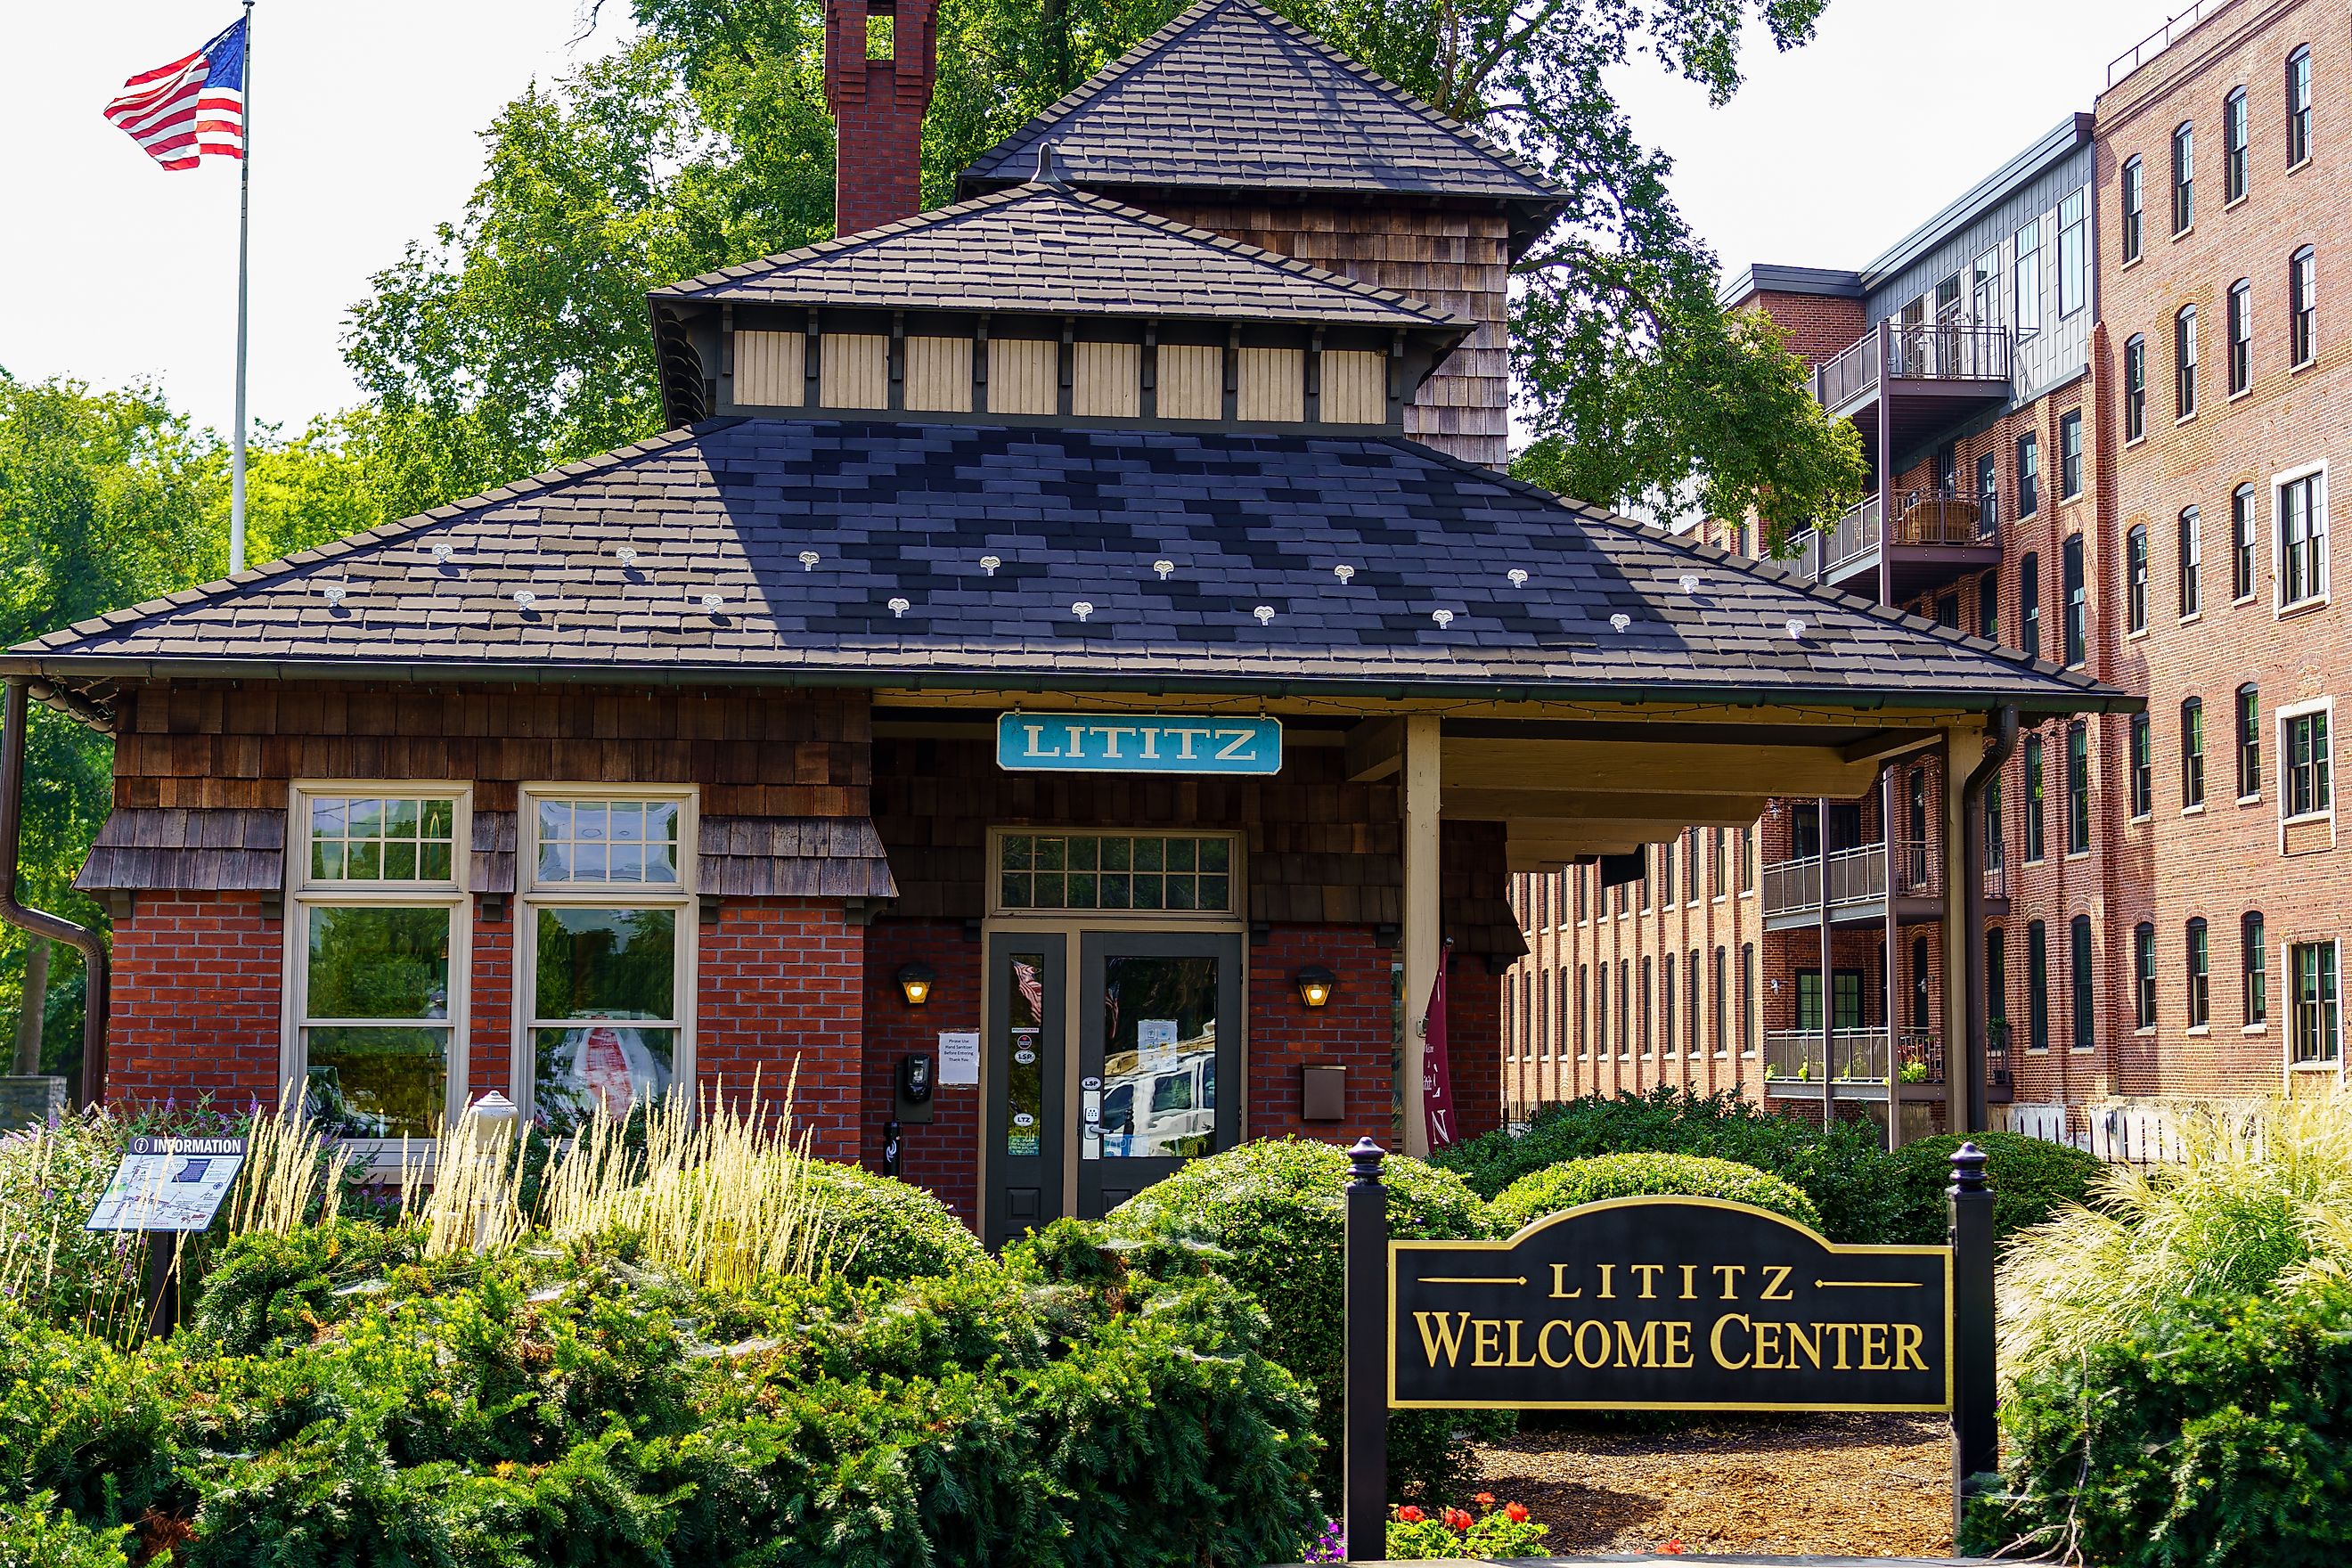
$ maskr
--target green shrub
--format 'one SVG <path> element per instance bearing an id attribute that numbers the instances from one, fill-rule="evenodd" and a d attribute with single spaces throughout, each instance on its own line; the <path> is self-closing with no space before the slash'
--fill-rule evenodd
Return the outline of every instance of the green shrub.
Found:
<path id="1" fill-rule="evenodd" d="M 1139 1246 L 1206 1247 L 1214 1250 L 1218 1270 L 1253 1294 L 1273 1321 L 1266 1353 L 1305 1384 L 1317 1398 L 1316 1428 L 1325 1441 L 1321 1487 L 1327 1498 L 1339 1498 L 1344 1353 L 1344 1189 L 1350 1165 L 1346 1152 L 1333 1144 L 1290 1139 L 1254 1142 L 1191 1163 L 1115 1210 L 1106 1223 L 1112 1234 Z M 1397 1238 L 1470 1238 L 1487 1234 L 1483 1203 L 1457 1176 L 1408 1158 L 1391 1158 L 1384 1170 L 1390 1235 Z M 1389 1454 L 1392 1494 L 1430 1499 L 1458 1491 L 1467 1477 L 1468 1448 L 1459 1433 L 1482 1425 L 1469 1416 L 1444 1413 L 1402 1413 L 1391 1417 Z"/>
<path id="2" fill-rule="evenodd" d="M 1564 1162 L 1609 1153 L 1647 1152 L 1699 1155 L 1728 1160 L 1770 1173 L 1804 1192 L 1819 1213 L 1822 1231 L 1835 1243 L 1878 1243 L 1899 1239 L 1901 1192 L 1891 1173 L 1881 1133 L 1865 1123 L 1840 1122 L 1825 1132 L 1802 1121 L 1763 1110 L 1728 1092 L 1703 1097 L 1672 1086 L 1645 1092 L 1588 1097 L 1539 1110 L 1526 1133 L 1515 1138 L 1501 1130 L 1443 1151 L 1432 1163 L 1461 1174 L 1480 1195 L 1491 1198 L 1530 1172 Z"/>
<path id="3" fill-rule="evenodd" d="M 124 1544 L 131 1532 L 128 1525 L 98 1530 L 79 1525 L 71 1512 L 58 1510 L 52 1493 L 41 1492 L 18 1504 L 0 1502 L 0 1568 L 130 1568 Z"/>
<path id="4" fill-rule="evenodd" d="M 1764 1172 L 1729 1161 L 1701 1156 L 1639 1152 L 1593 1156 L 1544 1168 L 1517 1180 L 1493 1201 L 1489 1212 L 1498 1232 L 1514 1233 L 1539 1216 L 1612 1198 L 1650 1195 L 1705 1196 L 1751 1205 L 1820 1230 L 1820 1215 L 1804 1192 Z"/>
<path id="5" fill-rule="evenodd" d="M 2020 1538 L 2108 1568 L 2333 1568 L 2352 1558 L 2352 1289 L 2332 1281 L 2272 1300 L 2254 1295 L 2168 1310 L 2154 1322 L 2095 1345 L 2083 1360 L 2024 1377 L 2000 1406 L 2007 1449 L 2006 1488 L 1972 1507 L 1961 1550 L 1984 1552 Z"/>
<path id="6" fill-rule="evenodd" d="M 170 1493 L 172 1400 L 146 1363 L 91 1334 L 49 1328 L 19 1305 L 0 1302 L 0 1502 L 23 1502 L 38 1493 L 84 1521 L 130 1521 Z"/>
<path id="7" fill-rule="evenodd" d="M 2001 1238 L 2046 1221 L 2067 1206 L 2085 1203 L 2105 1164 L 2097 1157 L 2069 1146 L 2007 1131 L 1986 1131 L 1966 1140 L 1957 1133 L 1929 1137 L 1905 1145 L 1893 1155 L 1902 1205 L 1897 1240 L 1916 1245 L 1941 1245 L 1949 1229 L 1946 1192 L 1950 1179 L 1950 1156 L 1964 1141 L 1972 1141 L 1987 1155 L 1987 1174 L 1995 1196 L 1994 1219 L 1996 1233 Z"/>
<path id="8" fill-rule="evenodd" d="M 835 1268 L 857 1284 L 875 1279 L 901 1280 L 989 1265 L 988 1255 L 972 1234 L 936 1196 L 923 1189 L 847 1164 L 813 1161 L 805 1174 L 833 1231 L 832 1256 Z"/>

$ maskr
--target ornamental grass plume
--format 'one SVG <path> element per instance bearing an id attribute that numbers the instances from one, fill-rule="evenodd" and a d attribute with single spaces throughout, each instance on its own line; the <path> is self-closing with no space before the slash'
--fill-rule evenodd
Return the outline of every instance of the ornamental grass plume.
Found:
<path id="1" fill-rule="evenodd" d="M 2179 1121 L 2178 1162 L 2151 1171 L 2111 1165 L 2095 1181 L 2089 1206 L 2074 1205 L 2012 1238 L 2000 1267 L 2000 1362 L 2005 1383 L 2078 1362 L 2097 1344 L 2137 1333 L 2186 1302 L 2297 1291 L 2322 1279 L 2344 1279 L 2352 1269 L 2352 1097 L 2333 1089 L 2327 1093 L 2196 1109 Z"/>
<path id="2" fill-rule="evenodd" d="M 478 1104 L 467 1104 L 453 1126 L 445 1122 L 438 1128 L 429 1188 L 423 1185 L 424 1161 L 412 1161 L 404 1141 L 400 1170 L 401 1221 L 419 1224 L 425 1232 L 425 1257 L 435 1259 L 467 1250 L 485 1251 L 509 1245 L 521 1237 L 527 1224 L 517 1201 L 526 1148 L 513 1115 L 486 1117 Z"/>
<path id="3" fill-rule="evenodd" d="M 228 1233 L 233 1236 L 257 1231 L 285 1238 L 320 1216 L 321 1202 L 331 1212 L 341 1194 L 350 1154 L 341 1148 L 326 1155 L 320 1128 L 295 1098 L 273 1114 L 261 1114 L 257 1108 L 244 1130 L 247 1154 L 225 1207 Z"/>

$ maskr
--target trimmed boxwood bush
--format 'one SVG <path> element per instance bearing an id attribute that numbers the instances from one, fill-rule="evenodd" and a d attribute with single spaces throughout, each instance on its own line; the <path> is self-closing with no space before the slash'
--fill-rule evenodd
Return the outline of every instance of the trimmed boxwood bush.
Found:
<path id="1" fill-rule="evenodd" d="M 938 1197 L 926 1190 L 847 1164 L 814 1161 L 805 1172 L 835 1236 L 831 1254 L 834 1268 L 856 1284 L 877 1279 L 904 1280 L 988 1266 L 988 1256 L 973 1235 Z"/>
<path id="2" fill-rule="evenodd" d="M 2081 1363 L 2024 1380 L 2006 1395 L 2000 1413 L 2010 1456 L 2002 1489 L 1972 1507 L 1961 1549 L 1983 1552 L 2021 1537 L 2107 1568 L 2332 1568 L 2352 1559 L 2352 1290 L 2335 1281 L 2287 1295 L 2193 1304 L 2147 1329 L 2099 1344 Z"/>
<path id="3" fill-rule="evenodd" d="M 1488 1211 L 1498 1233 L 1507 1235 L 1547 1215 L 1612 1198 L 1650 1195 L 1675 1195 L 1708 1197 L 1752 1205 L 1819 1230 L 1821 1216 L 1802 1191 L 1755 1167 L 1710 1157 L 1640 1152 L 1595 1156 L 1550 1166 L 1520 1178 L 1494 1200 Z"/>
<path id="4" fill-rule="evenodd" d="M 1850 1244 L 1899 1241 L 1902 1197 L 1879 1131 L 1864 1122 L 1841 1122 L 1823 1131 L 1805 1122 L 1763 1110 L 1728 1092 L 1706 1097 L 1664 1085 L 1646 1093 L 1591 1096 L 1539 1110 L 1526 1133 L 1515 1138 L 1501 1130 L 1444 1151 L 1432 1163 L 1460 1173 L 1480 1195 L 1491 1198 L 1530 1172 L 1570 1160 L 1618 1152 L 1650 1152 L 1700 1155 L 1733 1161 L 1773 1173 L 1805 1193 L 1820 1215 L 1822 1230 L 1832 1241 Z"/>
<path id="5" fill-rule="evenodd" d="M 1266 1353 L 1299 1378 L 1318 1398 L 1316 1427 L 1326 1442 L 1320 1481 L 1327 1500 L 1340 1496 L 1344 1334 L 1344 1189 L 1350 1165 L 1346 1152 L 1333 1144 L 1288 1139 L 1250 1142 L 1190 1163 L 1115 1210 L 1106 1222 L 1112 1234 L 1139 1245 L 1207 1247 L 1217 1270 L 1255 1295 L 1273 1321 Z M 1497 1422 L 1449 1413 L 1401 1413 L 1391 1418 L 1389 1449 L 1391 1494 L 1443 1500 L 1458 1494 L 1471 1461 L 1464 1430 L 1502 1429 Z M 1390 1235 L 1396 1238 L 1474 1238 L 1488 1234 L 1485 1205 L 1457 1176 L 1411 1158 L 1391 1157 L 1384 1168 Z"/>
<path id="6" fill-rule="evenodd" d="M 1987 1155 L 1987 1175 L 1995 1195 L 1994 1220 L 1997 1236 L 2003 1237 L 2047 1220 L 2067 1205 L 2087 1203 L 2094 1180 L 2103 1169 L 2102 1161 L 2082 1150 L 2011 1132 L 1988 1131 L 1969 1139 Z M 1897 1239 L 1920 1246 L 1944 1243 L 1948 1225 L 1947 1197 L 1950 1157 L 1964 1140 L 1949 1134 L 1918 1140 L 1902 1147 L 1892 1156 L 1902 1204 Z"/>

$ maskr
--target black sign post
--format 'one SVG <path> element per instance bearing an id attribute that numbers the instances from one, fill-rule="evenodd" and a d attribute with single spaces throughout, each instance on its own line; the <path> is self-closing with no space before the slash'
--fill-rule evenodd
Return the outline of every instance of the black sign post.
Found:
<path id="1" fill-rule="evenodd" d="M 1992 1201 L 1980 1151 L 1966 1143 L 1953 1155 L 1948 1247 L 1839 1246 L 1790 1219 L 1748 1205 L 1692 1196 L 1605 1200 L 1539 1220 L 1505 1241 L 1388 1241 L 1380 1148 L 1365 1139 L 1354 1148 L 1347 1196 L 1345 1526 L 1350 1562 L 1381 1562 L 1386 1525 L 1386 1417 L 1399 1408 L 1949 1412 L 1953 1423 L 1956 1523 L 1974 1478 L 1995 1468 Z"/>

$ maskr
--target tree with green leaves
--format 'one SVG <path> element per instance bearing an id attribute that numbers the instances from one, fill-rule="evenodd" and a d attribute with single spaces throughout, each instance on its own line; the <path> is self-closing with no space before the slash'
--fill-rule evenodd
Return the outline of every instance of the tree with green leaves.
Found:
<path id="1" fill-rule="evenodd" d="M 378 277 L 351 321 L 346 354 L 373 403 L 360 415 L 382 494 L 411 511 L 652 433 L 661 416 L 642 296 L 646 288 L 824 237 L 830 231 L 833 136 L 822 92 L 822 0 L 635 0 L 629 45 L 510 103 L 488 130 L 487 168 L 463 216 Z M 1717 307 L 1716 260 L 1685 224 L 1666 191 L 1669 159 L 1641 143 L 1604 80 L 1609 69 L 1643 54 L 1725 101 L 1739 86 L 1738 45 L 1752 26 L 1785 50 L 1807 41 L 1827 0 L 1272 0 L 1277 10 L 1547 172 L 1569 195 L 1567 215 L 1517 265 L 1511 320 L 1518 416 L 1535 437 L 1515 466 L 1523 476 L 1588 500 L 1643 509 L 1662 521 L 1757 514 L 1774 542 L 1854 500 L 1864 478 L 1858 439 L 1821 416 L 1801 367 L 1763 316 Z M 939 82 L 922 141 L 926 201 L 947 200 L 959 169 L 1183 8 L 1183 0 L 943 0 L 939 21 Z"/>

